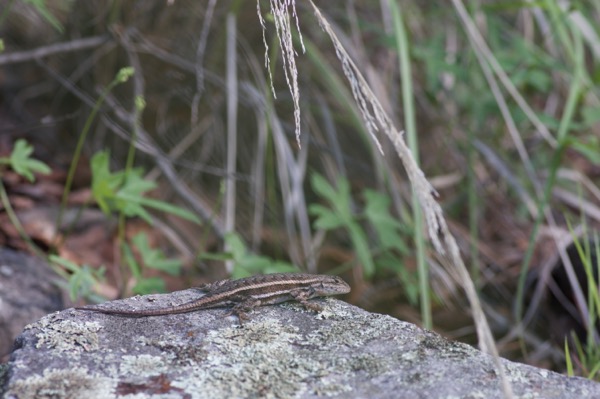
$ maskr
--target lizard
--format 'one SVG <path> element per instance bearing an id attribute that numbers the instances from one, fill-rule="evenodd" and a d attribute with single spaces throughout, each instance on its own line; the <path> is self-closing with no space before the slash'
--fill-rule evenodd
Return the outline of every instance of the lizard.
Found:
<path id="1" fill-rule="evenodd" d="M 134 317 L 157 316 L 184 313 L 206 309 L 222 307 L 232 307 L 228 315 L 236 315 L 241 323 L 248 318 L 246 312 L 260 306 L 275 304 L 287 301 L 297 301 L 307 309 L 315 311 L 322 311 L 322 306 L 307 300 L 317 297 L 345 294 L 350 292 L 350 286 L 342 279 L 336 276 L 295 273 L 274 273 L 272 274 L 260 275 L 234 280 L 227 279 L 208 284 L 199 288 L 207 292 L 207 294 L 195 300 L 178 305 L 167 307 L 136 310 L 121 310 L 92 306 L 76 307 L 77 310 L 92 311 L 105 314 Z"/>

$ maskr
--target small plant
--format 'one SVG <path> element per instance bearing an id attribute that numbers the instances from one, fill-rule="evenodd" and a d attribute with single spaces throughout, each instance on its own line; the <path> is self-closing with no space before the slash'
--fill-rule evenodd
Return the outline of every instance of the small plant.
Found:
<path id="1" fill-rule="evenodd" d="M 152 292 L 165 292 L 164 281 L 157 277 L 144 278 L 143 271 L 144 267 L 163 271 L 171 275 L 178 275 L 181 270 L 181 261 L 174 259 L 167 259 L 161 250 L 152 248 L 149 244 L 146 233 L 140 233 L 132 238 L 132 245 L 137 251 L 141 260 L 139 263 L 133 253 L 131 246 L 125 242 L 123 245 L 123 253 L 125 261 L 137 283 L 132 290 L 135 294 L 144 294 Z"/>
<path id="2" fill-rule="evenodd" d="M 153 225 L 153 219 L 147 208 L 170 213 L 195 223 L 200 223 L 199 219 L 189 211 L 162 201 L 147 198 L 148 192 L 156 187 L 156 184 L 143 178 L 143 170 L 139 168 L 132 168 L 111 173 L 109 166 L 110 155 L 108 151 L 100 151 L 91 158 L 92 184 L 92 195 L 100 208 L 108 217 L 115 212 L 125 218 L 138 217 Z M 143 233 L 136 234 L 129 244 L 124 238 L 124 232 L 120 229 L 121 253 L 125 264 L 136 283 L 132 291 L 137 294 L 145 294 L 153 292 L 161 292 L 165 290 L 164 281 L 157 277 L 148 278 L 144 276 L 144 268 L 159 270 L 176 276 L 181 270 L 181 261 L 173 259 L 167 259 L 161 251 L 150 246 L 147 236 Z M 69 291 L 72 298 L 80 296 L 90 297 L 92 281 L 96 281 L 103 276 L 104 268 L 99 272 L 90 272 L 88 265 L 80 266 L 59 257 L 52 257 L 53 262 L 65 268 L 71 273 L 69 277 Z M 137 259 L 134 253 L 138 253 Z"/>
<path id="3" fill-rule="evenodd" d="M 178 274 L 181 266 L 179 261 L 165 259 L 161 252 L 150 248 L 146 235 L 139 235 L 134 238 L 131 246 L 125 240 L 124 225 L 125 218 L 139 217 L 150 224 L 154 223 L 148 209 L 170 213 L 195 223 L 200 223 L 199 219 L 192 213 L 174 205 L 147 197 L 148 192 L 157 187 L 154 182 L 144 179 L 142 169 L 130 167 L 133 161 L 133 145 L 128 160 L 128 166 L 122 171 L 110 172 L 110 154 L 107 150 L 96 153 L 91 160 L 92 182 L 92 196 L 105 215 L 119 214 L 119 239 L 121 243 L 122 256 L 131 274 L 137 280 L 133 290 L 137 293 L 146 293 L 164 290 L 164 284 L 159 278 L 143 278 L 143 267 L 159 269 L 172 274 Z M 120 69 L 105 89 L 92 110 L 80 135 L 67 177 L 57 224 L 61 224 L 62 212 L 65 208 L 75 172 L 79 161 L 83 146 L 96 115 L 108 94 L 118 85 L 126 82 L 136 71 L 131 67 L 125 67 Z M 89 274 L 87 279 L 75 278 L 78 273 L 73 273 L 73 263 L 68 267 L 72 273 L 69 280 L 73 287 L 72 293 L 77 297 L 79 282 L 83 290 L 79 293 L 85 295 L 89 293 L 85 286 L 90 279 L 94 279 L 97 275 Z M 139 96 L 135 101 L 138 110 L 143 110 L 145 100 Z M 138 262 L 133 254 L 132 246 L 136 247 L 142 263 Z M 63 265 L 55 259 L 55 263 Z"/>
<path id="4" fill-rule="evenodd" d="M 0 165 L 12 168 L 14 172 L 25 178 L 31 182 L 35 180 L 34 173 L 49 174 L 50 168 L 44 163 L 30 157 L 33 151 L 33 147 L 24 140 L 21 139 L 16 142 L 10 157 L 0 157 Z M 41 252 L 26 233 L 15 213 L 9 200 L 7 192 L 1 179 L 0 180 L 0 199 L 5 210 L 12 224 L 33 253 L 43 256 Z M 0 169 L 0 178 L 2 175 L 2 169 Z"/>
<path id="5" fill-rule="evenodd" d="M 211 260 L 216 260 L 221 261 L 232 260 L 234 264 L 233 272 L 231 277 L 235 279 L 246 277 L 258 274 L 263 274 L 289 272 L 299 272 L 300 270 L 294 265 L 288 262 L 273 260 L 269 257 L 257 255 L 250 253 L 243 241 L 236 233 L 227 233 L 224 238 L 225 244 L 230 250 L 229 252 L 217 253 L 206 253 L 201 255 L 200 259 Z"/>
<path id="6" fill-rule="evenodd" d="M 95 154 L 91 159 L 92 181 L 92 195 L 104 213 L 110 215 L 115 212 L 126 217 L 139 217 L 149 224 L 153 224 L 152 215 L 145 209 L 148 208 L 173 214 L 182 218 L 200 224 L 199 219 L 189 211 L 162 201 L 147 198 L 147 193 L 156 187 L 155 183 L 142 178 L 143 170 L 140 168 L 133 168 L 111 173 L 109 166 L 109 160 L 110 156 L 108 151 L 102 151 Z M 166 259 L 161 251 L 150 248 L 146 234 L 138 234 L 132 240 L 132 244 L 140 255 L 141 263 L 137 261 L 133 254 L 132 247 L 122 239 L 122 253 L 131 274 L 136 279 L 136 284 L 133 289 L 134 293 L 143 294 L 151 292 L 164 291 L 164 282 L 158 278 L 143 278 L 143 272 L 144 266 L 153 269 L 161 270 L 173 275 L 179 274 L 182 265 L 179 261 Z"/>
<path id="7" fill-rule="evenodd" d="M 347 232 L 358 260 L 366 277 L 371 278 L 379 271 L 390 270 L 397 274 L 401 281 L 410 302 L 416 303 L 418 295 L 418 287 L 415 276 L 406 269 L 402 258 L 411 252 L 406 242 L 406 237 L 410 237 L 410 231 L 389 213 L 390 200 L 387 196 L 372 190 L 364 190 L 363 195 L 365 205 L 362 212 L 354 212 L 351 207 L 351 198 L 349 182 L 345 179 L 338 179 L 336 187 L 331 186 L 320 174 L 313 174 L 311 178 L 312 187 L 325 201 L 328 205 L 312 204 L 309 208 L 309 212 L 316 217 L 314 224 L 315 228 L 327 231 L 341 229 Z M 374 233 L 369 236 L 367 228 L 372 229 Z"/>
<path id="8" fill-rule="evenodd" d="M 140 217 L 152 225 L 152 218 L 145 208 L 149 208 L 173 214 L 182 218 L 199 224 L 200 220 L 191 212 L 165 202 L 151 199 L 145 196 L 148 192 L 156 187 L 155 183 L 142 177 L 143 169 L 137 168 L 112 173 L 109 168 L 109 161 L 110 155 L 108 151 L 100 151 L 93 156 L 91 161 L 92 179 L 92 195 L 104 213 L 108 215 L 114 212 L 121 213 L 128 217 Z"/>
<path id="9" fill-rule="evenodd" d="M 82 296 L 95 299 L 95 300 L 99 301 L 102 300 L 93 293 L 93 288 L 98 283 L 96 282 L 104 280 L 105 269 L 104 267 L 94 268 L 86 264 L 80 265 L 61 257 L 53 255 L 49 255 L 49 261 L 60 266 L 65 270 L 71 273 L 68 279 L 67 286 L 71 301 L 75 301 Z"/>
<path id="10" fill-rule="evenodd" d="M 31 158 L 31 154 L 33 153 L 33 147 L 24 140 L 22 139 L 17 140 L 9 157 L 0 157 L 0 165 L 7 165 L 11 167 L 14 172 L 22 176 L 31 182 L 35 181 L 34 173 L 48 174 L 51 170 L 46 164 L 38 160 Z"/>
<path id="11" fill-rule="evenodd" d="M 590 379 L 594 379 L 598 380 L 598 373 L 600 370 L 600 345 L 596 339 L 597 327 L 600 316 L 600 294 L 598 290 L 598 279 L 600 275 L 600 238 L 596 233 L 592 240 L 585 240 L 577 239 L 573 233 L 574 239 L 574 244 L 577 250 L 578 256 L 581 260 L 586 275 L 587 287 L 583 288 L 587 293 L 588 319 L 588 328 L 586 340 L 582 343 L 578 337 L 573 333 L 572 337 L 575 350 L 573 356 L 577 356 L 577 363 L 583 375 Z M 567 342 L 565 342 L 565 354 L 567 361 L 566 366 L 571 376 L 573 371 L 573 366 L 571 357 Z"/>

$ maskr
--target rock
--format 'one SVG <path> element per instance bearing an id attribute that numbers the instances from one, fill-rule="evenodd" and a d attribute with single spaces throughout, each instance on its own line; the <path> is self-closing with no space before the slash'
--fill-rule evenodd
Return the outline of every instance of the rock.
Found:
<path id="1" fill-rule="evenodd" d="M 11 352 L 14 339 L 24 328 L 28 324 L 51 312 L 63 309 L 71 304 L 60 286 L 60 279 L 54 272 L 47 263 L 39 258 L 23 253 L 0 247 L 0 362 L 3 356 Z"/>
<path id="2" fill-rule="evenodd" d="M 176 315 L 135 318 L 102 314 L 71 309 L 51 314 L 28 326 L 18 339 L 3 384 L 5 398 L 113 398 L 117 397 L 204 398 L 312 398 L 319 397 L 354 398 L 502 398 L 501 385 L 491 357 L 465 344 L 457 343 L 388 316 L 370 313 L 335 299 L 325 299 L 323 313 L 315 314 L 294 303 L 259 308 L 249 314 L 250 320 L 240 327 L 235 317 L 225 317 L 227 309 L 214 309 Z M 570 378 L 553 372 L 502 360 L 503 367 L 517 397 L 538 398 L 600 398 L 600 384 L 581 378 Z M 162 307 L 195 299 L 199 295 L 193 289 L 169 294 L 132 298 L 122 301 L 119 308 L 135 308 Z"/>

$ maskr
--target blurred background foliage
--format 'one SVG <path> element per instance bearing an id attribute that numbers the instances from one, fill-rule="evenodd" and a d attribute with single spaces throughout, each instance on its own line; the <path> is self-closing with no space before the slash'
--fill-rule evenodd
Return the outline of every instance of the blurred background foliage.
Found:
<path id="1" fill-rule="evenodd" d="M 35 156 L 50 166 L 59 191 L 35 199 L 46 209 L 60 209 L 59 214 L 98 209 L 118 217 L 103 229 L 116 232 L 100 258 L 97 235 L 90 251 L 65 247 L 68 237 L 80 234 L 58 222 L 55 229 L 61 240 L 35 240 L 62 270 L 73 297 L 106 298 L 185 287 L 218 278 L 294 270 L 342 275 L 352 286 L 349 302 L 428 327 L 454 339 L 475 343 L 475 333 L 466 302 L 445 259 L 430 248 L 413 208 L 411 186 L 387 136 L 379 136 L 385 156 L 381 155 L 368 134 L 329 37 L 321 30 L 309 1 L 297 0 L 291 23 L 296 53 L 301 123 L 300 148 L 296 142 L 293 99 L 289 89 L 270 5 L 284 2 L 259 0 L 264 32 L 253 1 L 116 1 L 0 1 L 0 35 L 4 49 L 0 56 L 0 149 L 9 154 L 17 139 L 24 138 L 35 148 Z M 444 2 L 347 0 L 316 2 L 394 124 L 412 140 L 425 175 L 434 187 L 477 288 L 502 356 L 564 371 L 566 340 L 575 372 L 595 378 L 598 361 L 598 226 L 600 222 L 600 4 L 592 1 L 527 1 L 481 0 Z M 3 175 L 11 201 L 18 199 L 18 184 Z M 129 79 L 114 78 L 128 66 L 135 72 Z M 17 247 L 6 232 L 3 244 Z M 428 268 L 418 268 L 421 257 Z M 22 51 L 22 59 L 9 58 Z"/>

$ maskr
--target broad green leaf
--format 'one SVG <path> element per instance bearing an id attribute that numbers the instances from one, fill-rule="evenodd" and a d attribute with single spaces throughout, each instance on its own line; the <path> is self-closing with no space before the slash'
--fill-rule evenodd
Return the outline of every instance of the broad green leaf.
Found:
<path id="1" fill-rule="evenodd" d="M 375 230 L 381 243 L 382 249 L 395 248 L 404 253 L 408 253 L 408 247 L 400 235 L 401 225 L 389 212 L 390 199 L 386 195 L 370 190 L 366 190 L 364 194 L 366 205 L 364 213 L 367 218 Z"/>
<path id="2" fill-rule="evenodd" d="M 19 138 L 15 144 L 10 156 L 9 161 L 12 168 L 15 172 L 24 177 L 32 183 L 35 179 L 33 173 L 38 172 L 36 173 L 48 174 L 51 170 L 46 164 L 38 160 L 29 157 L 33 151 L 33 147 L 24 140 Z"/>
<path id="3" fill-rule="evenodd" d="M 54 255 L 50 255 L 48 260 L 62 267 L 71 273 L 67 283 L 68 292 L 71 300 L 75 301 L 82 296 L 89 297 L 92 293 L 92 288 L 96 285 L 98 281 L 103 279 L 105 270 L 104 267 L 96 269 L 92 268 L 87 265 L 81 266 L 67 259 Z"/>
<path id="4" fill-rule="evenodd" d="M 309 206 L 309 213 L 317 217 L 313 225 L 318 229 L 327 230 L 331 230 L 339 227 L 343 227 L 347 222 L 343 220 L 335 213 L 330 209 L 324 206 L 317 204 L 313 204 Z"/>
<path id="5" fill-rule="evenodd" d="M 121 194 L 133 197 L 140 197 L 146 192 L 156 188 L 156 183 L 152 181 L 144 179 L 142 175 L 144 171 L 140 168 L 135 168 L 128 171 L 128 173 L 124 175 L 124 180 L 122 185 L 119 190 L 119 194 Z"/>
<path id="6" fill-rule="evenodd" d="M 247 271 L 253 275 L 256 274 L 263 274 L 265 270 L 269 268 L 272 263 L 271 259 L 265 256 L 256 255 L 248 254 L 244 257 L 236 260 L 236 266 L 242 269 Z"/>
<path id="7" fill-rule="evenodd" d="M 144 233 L 139 233 L 133 237 L 132 241 L 140 254 L 142 258 L 144 265 L 150 268 L 163 271 L 172 275 L 176 275 L 180 273 L 181 267 L 182 265 L 180 261 L 175 259 L 167 259 L 161 250 L 153 248 L 149 245 L 147 235 Z"/>
<path id="8" fill-rule="evenodd" d="M 147 266 L 153 269 L 160 270 L 174 276 L 179 274 L 181 270 L 182 264 L 178 259 L 171 259 L 165 258 L 161 251 L 161 257 L 153 260 L 152 261 L 148 261 Z"/>
<path id="9" fill-rule="evenodd" d="M 315 173 L 311 175 L 311 183 L 314 190 L 322 197 L 330 202 L 336 202 L 337 198 L 337 194 L 333 187 L 329 184 L 325 178 L 319 174 Z"/>
<path id="10" fill-rule="evenodd" d="M 200 220 L 192 213 L 184 209 L 159 200 L 146 198 L 147 192 L 156 188 L 156 184 L 143 178 L 143 170 L 139 168 L 114 173 L 110 173 L 110 157 L 108 151 L 102 151 L 95 154 L 91 159 L 92 179 L 92 193 L 102 211 L 107 214 L 114 212 L 120 212 L 129 217 L 140 217 L 150 224 L 154 222 L 146 207 L 170 213 L 190 221 L 200 224 Z"/>
<path id="11" fill-rule="evenodd" d="M 335 188 L 328 183 L 321 175 L 315 173 L 311 177 L 312 186 L 316 193 L 325 199 L 339 215 L 339 216 L 345 220 L 352 220 L 352 214 L 350 208 L 350 188 L 347 180 L 342 178 L 337 181 Z"/>
<path id="12" fill-rule="evenodd" d="M 234 233 L 229 233 L 225 235 L 225 241 L 230 251 L 229 258 L 233 258 L 234 266 L 232 273 L 232 278 L 241 278 L 259 274 L 265 274 L 277 272 L 282 272 L 299 271 L 295 266 L 285 262 L 275 261 L 268 257 L 250 253 L 238 235 Z M 202 255 L 203 258 L 214 257 L 213 255 Z"/>
<path id="13" fill-rule="evenodd" d="M 139 217 L 151 225 L 153 224 L 153 219 L 151 215 L 147 212 L 139 202 L 140 197 L 136 197 L 130 196 L 124 194 L 118 193 L 116 197 L 119 201 L 115 201 L 115 207 L 119 210 L 125 215 L 129 217 Z"/>
<path id="14" fill-rule="evenodd" d="M 137 216 L 140 217 L 150 224 L 153 224 L 151 215 L 144 209 L 141 203 L 144 199 L 144 195 L 147 191 L 152 190 L 156 186 L 154 182 L 144 180 L 141 176 L 142 172 L 141 169 L 132 169 L 126 174 L 122 184 L 114 195 L 116 201 L 115 205 L 119 211 L 123 212 L 126 216 L 133 217 Z"/>
<path id="15" fill-rule="evenodd" d="M 311 177 L 312 186 L 316 193 L 328 202 L 329 208 L 321 205 L 314 204 L 309 207 L 309 212 L 317 217 L 315 223 L 315 227 L 322 229 L 332 229 L 346 226 L 351 223 L 354 217 L 350 208 L 350 190 L 349 185 L 346 179 L 342 179 L 338 180 L 335 190 L 321 175 L 315 173 Z"/>
<path id="16" fill-rule="evenodd" d="M 263 274 L 293 272 L 299 272 L 299 269 L 295 266 L 287 262 L 279 261 L 274 261 L 268 257 L 256 255 L 248 255 L 241 260 L 235 263 L 232 278 L 242 278 L 254 275 Z"/>
<path id="17" fill-rule="evenodd" d="M 276 261 L 276 260 L 272 262 L 271 268 L 265 271 L 265 273 L 297 273 L 302 271 L 295 265 L 288 262 L 280 261 Z"/>
<path id="18" fill-rule="evenodd" d="M 372 276 L 375 271 L 373 260 L 366 235 L 361 227 L 356 221 L 350 207 L 350 187 L 346 179 L 338 179 L 336 188 L 334 188 L 321 176 L 317 174 L 312 174 L 311 179 L 312 185 L 315 192 L 325 199 L 328 203 L 329 207 L 317 204 L 314 204 L 309 207 L 309 212 L 317 217 L 314 223 L 315 227 L 319 229 L 329 230 L 337 228 L 344 228 L 348 230 L 353 247 L 358 259 L 362 265 L 366 276 Z"/>
<path id="19" fill-rule="evenodd" d="M 112 174 L 109 169 L 109 153 L 106 151 L 100 151 L 93 156 L 90 163 L 91 164 L 92 180 L 92 194 L 102 211 L 108 215 L 114 210 L 113 207 L 116 191 L 123 179 L 122 174 Z"/>
<path id="20" fill-rule="evenodd" d="M 251 272 L 240 267 L 236 264 L 234 264 L 234 267 L 230 277 L 233 279 L 237 279 L 249 277 L 253 275 Z"/>
<path id="21" fill-rule="evenodd" d="M 227 233 L 224 238 L 226 244 L 232 254 L 233 258 L 236 262 L 241 259 L 247 254 L 247 250 L 243 242 L 237 234 L 233 233 Z"/>
<path id="22" fill-rule="evenodd" d="M 152 277 L 150 278 L 146 278 L 142 279 L 133 287 L 132 291 L 136 294 L 146 294 L 158 292 L 165 292 L 166 290 L 165 284 L 163 280 L 157 277 Z"/>
<path id="23" fill-rule="evenodd" d="M 90 162 L 91 166 L 91 170 L 94 178 L 98 181 L 105 181 L 109 179 L 111 175 L 109 168 L 109 155 L 108 151 L 99 151 L 93 156 Z"/>
<path id="24" fill-rule="evenodd" d="M 88 265 L 84 265 L 69 277 L 68 285 L 69 287 L 69 294 L 71 301 L 76 301 L 79 296 L 81 295 L 85 296 L 91 289 L 96 283 L 96 279 L 93 274 L 92 271 Z"/>

